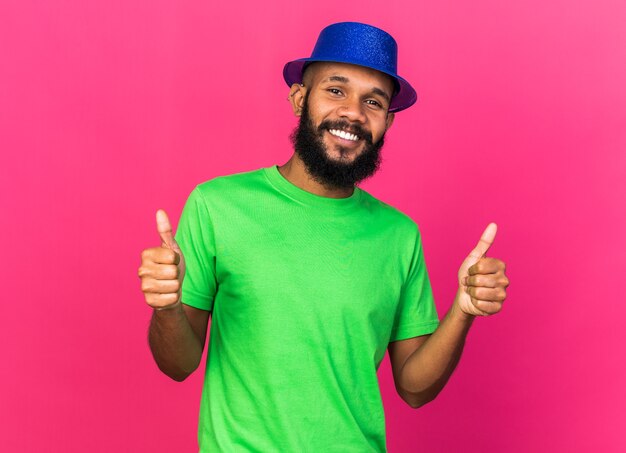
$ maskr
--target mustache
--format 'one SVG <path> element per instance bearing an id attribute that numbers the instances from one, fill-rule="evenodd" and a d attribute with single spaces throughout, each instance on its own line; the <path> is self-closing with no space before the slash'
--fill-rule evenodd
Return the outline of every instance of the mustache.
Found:
<path id="1" fill-rule="evenodd" d="M 372 144 L 372 134 L 368 131 L 358 124 L 351 124 L 344 120 L 325 120 L 319 125 L 318 130 L 320 133 L 324 130 L 337 129 L 343 130 L 348 132 L 354 134 L 363 139 L 370 144 Z"/>

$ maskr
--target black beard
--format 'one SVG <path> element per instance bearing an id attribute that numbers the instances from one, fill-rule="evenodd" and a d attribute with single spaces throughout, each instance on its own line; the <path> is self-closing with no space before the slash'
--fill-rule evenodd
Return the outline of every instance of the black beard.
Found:
<path id="1" fill-rule="evenodd" d="M 351 124 L 345 120 L 331 121 L 327 119 L 316 128 L 310 119 L 308 105 L 308 93 L 305 97 L 302 112 L 298 126 L 294 130 L 290 137 L 296 152 L 305 165 L 307 171 L 314 180 L 331 190 L 351 188 L 356 184 L 372 176 L 379 168 L 382 160 L 380 151 L 384 143 L 384 134 L 377 143 L 373 144 L 371 133 L 365 130 L 359 124 Z M 350 163 L 345 163 L 330 159 L 327 155 L 327 148 L 323 141 L 324 130 L 339 129 L 347 130 L 357 135 L 366 142 L 363 151 Z M 348 151 L 343 147 L 339 146 L 337 148 L 342 156 Z"/>

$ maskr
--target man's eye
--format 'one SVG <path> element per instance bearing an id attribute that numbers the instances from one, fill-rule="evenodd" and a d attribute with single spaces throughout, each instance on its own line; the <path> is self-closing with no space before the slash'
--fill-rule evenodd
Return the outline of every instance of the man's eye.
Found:
<path id="1" fill-rule="evenodd" d="M 371 100 L 371 99 L 367 101 L 371 105 L 378 107 L 382 107 L 382 105 L 378 102 L 374 100 Z"/>
<path id="2" fill-rule="evenodd" d="M 334 94 L 341 94 L 341 91 L 338 89 L 334 88 L 330 88 L 329 90 L 328 88 L 328 91 Z"/>

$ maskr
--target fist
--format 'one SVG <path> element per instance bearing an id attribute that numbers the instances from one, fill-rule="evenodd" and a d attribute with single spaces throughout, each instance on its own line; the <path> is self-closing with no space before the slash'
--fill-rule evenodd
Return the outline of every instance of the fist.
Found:
<path id="1" fill-rule="evenodd" d="M 458 274 L 459 282 L 459 290 L 457 298 L 459 308 L 466 314 L 482 316 L 487 316 L 499 312 L 506 297 L 506 289 L 509 285 L 509 281 L 505 274 L 506 267 L 504 262 L 498 259 L 485 256 L 495 238 L 498 226 L 494 223 L 490 223 L 483 233 L 477 245 L 463 262 Z"/>
<path id="2" fill-rule="evenodd" d="M 182 284 L 185 271 L 184 257 L 174 238 L 170 222 L 164 210 L 158 210 L 156 214 L 157 230 L 161 239 L 161 246 L 143 250 L 141 257 L 142 261 L 137 273 L 141 280 L 141 288 L 148 305 L 156 309 L 166 309 L 174 306 L 180 301 Z"/>

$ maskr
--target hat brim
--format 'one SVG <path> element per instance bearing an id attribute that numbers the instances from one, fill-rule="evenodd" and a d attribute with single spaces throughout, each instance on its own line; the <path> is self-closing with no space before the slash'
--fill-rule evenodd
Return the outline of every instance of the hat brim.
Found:
<path id="1" fill-rule="evenodd" d="M 307 58 L 303 58 L 286 63 L 283 70 L 283 76 L 288 86 L 302 82 L 302 76 L 304 67 L 307 63 L 319 61 L 341 63 L 352 64 L 373 69 L 388 75 L 394 79 L 398 86 L 398 91 L 392 98 L 388 112 L 397 112 L 405 109 L 413 105 L 417 100 L 417 96 L 416 92 L 410 84 L 404 79 L 396 74 L 390 72 L 380 68 L 374 67 L 369 64 L 362 64 L 352 61 L 341 61 L 325 59 Z"/>

